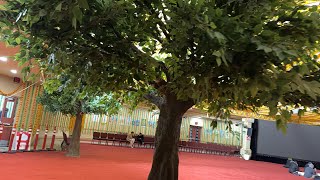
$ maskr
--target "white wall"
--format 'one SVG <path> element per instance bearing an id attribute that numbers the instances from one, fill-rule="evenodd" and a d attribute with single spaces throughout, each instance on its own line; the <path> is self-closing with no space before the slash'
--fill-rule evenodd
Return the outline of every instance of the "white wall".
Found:
<path id="1" fill-rule="evenodd" d="M 203 127 L 203 119 L 199 118 L 191 118 L 190 123 L 190 125 L 195 126 Z"/>

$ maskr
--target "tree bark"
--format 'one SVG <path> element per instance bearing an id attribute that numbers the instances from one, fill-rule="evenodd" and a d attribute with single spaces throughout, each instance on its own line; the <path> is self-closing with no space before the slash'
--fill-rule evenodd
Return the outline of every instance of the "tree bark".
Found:
<path id="1" fill-rule="evenodd" d="M 68 150 L 66 156 L 71 157 L 79 157 L 80 155 L 80 138 L 81 132 L 82 116 L 83 116 L 82 112 L 78 112 L 76 116 L 76 119 L 72 135 L 71 142 L 68 148 Z"/>
<path id="2" fill-rule="evenodd" d="M 165 97 L 166 101 L 160 106 L 160 113 L 156 130 L 155 141 L 155 154 L 154 152 L 152 167 L 147 180 L 178 180 L 178 167 L 179 163 L 178 150 L 178 144 L 180 136 L 180 130 L 181 126 L 182 118 L 185 112 L 194 105 L 193 101 L 184 101 L 178 100 L 175 95 L 168 95 Z"/>

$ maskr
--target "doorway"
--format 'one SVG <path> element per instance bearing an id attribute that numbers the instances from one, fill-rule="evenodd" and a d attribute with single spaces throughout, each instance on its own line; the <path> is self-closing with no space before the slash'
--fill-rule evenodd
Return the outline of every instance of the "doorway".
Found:
<path id="1" fill-rule="evenodd" d="M 0 124 L 4 125 L 3 130 L 2 136 L 0 140 L 0 147 L 4 147 L 8 146 L 8 143 L 10 138 L 12 127 L 13 127 L 16 110 L 18 98 L 14 97 L 6 97 L 2 96 L 2 100 L 0 103 Z"/>
<path id="2" fill-rule="evenodd" d="M 201 138 L 201 131 L 202 127 L 190 125 L 189 137 L 189 141 L 192 142 L 200 142 Z"/>

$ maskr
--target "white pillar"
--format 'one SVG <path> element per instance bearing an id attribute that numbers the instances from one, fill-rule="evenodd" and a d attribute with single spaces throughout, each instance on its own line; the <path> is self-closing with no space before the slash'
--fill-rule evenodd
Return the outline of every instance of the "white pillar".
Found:
<path id="1" fill-rule="evenodd" d="M 254 119 L 252 118 L 242 118 L 243 126 L 242 143 L 242 147 L 240 151 L 241 156 L 246 160 L 249 160 L 252 154 L 251 148 L 250 147 L 251 141 L 251 137 L 247 135 L 248 129 L 252 127 L 252 123 L 254 123 Z"/>

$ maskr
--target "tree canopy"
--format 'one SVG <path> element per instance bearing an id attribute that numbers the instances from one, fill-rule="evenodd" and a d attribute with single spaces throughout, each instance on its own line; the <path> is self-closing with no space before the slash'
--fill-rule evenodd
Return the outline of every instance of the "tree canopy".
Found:
<path id="1" fill-rule="evenodd" d="M 152 89 L 156 89 L 162 96 L 167 89 L 183 99 L 191 98 L 198 104 L 205 102 L 210 112 L 217 113 L 222 109 L 267 106 L 271 109 L 270 115 L 276 115 L 278 103 L 285 105 L 291 102 L 284 98 L 284 94 L 289 91 L 298 91 L 314 98 L 318 92 L 319 86 L 315 81 L 307 81 L 302 77 L 318 68 L 314 56 L 318 48 L 319 30 L 319 17 L 317 6 L 308 7 L 304 5 L 304 1 L 183 1 L 113 1 L 103 0 L 88 2 L 84 0 L 66 2 L 62 1 L 56 1 L 48 2 L 40 0 L 36 1 L 10 1 L 7 5 L 12 12 L 2 11 L 2 16 L 6 16 L 2 24 L 3 33 L 14 38 L 6 38 L 12 45 L 22 45 L 19 61 L 23 63 L 35 59 L 39 60 L 41 67 L 45 69 L 45 73 L 56 73 L 65 72 L 76 78 L 80 77 L 90 86 L 105 90 L 138 91 L 148 92 Z M 10 35 L 8 26 L 15 32 Z M 288 71 L 287 65 L 295 66 Z"/>
<path id="2" fill-rule="evenodd" d="M 81 81 L 73 82 L 65 76 L 60 77 L 59 85 L 55 84 L 45 83 L 45 91 L 39 96 L 37 100 L 43 105 L 51 112 L 60 112 L 66 115 L 70 115 L 75 116 L 79 112 L 87 114 L 91 113 L 100 114 L 107 114 L 111 115 L 117 113 L 121 105 L 117 98 L 111 94 L 92 92 L 85 91 L 84 86 Z M 55 87 L 58 86 L 58 89 Z"/>
<path id="3" fill-rule="evenodd" d="M 170 136 L 176 138 L 176 132 L 171 129 L 179 128 L 179 119 L 185 111 L 194 105 L 205 108 L 212 114 L 222 117 L 228 117 L 231 109 L 254 109 L 266 105 L 270 110 L 270 115 L 278 119 L 278 125 L 284 127 L 292 112 L 287 107 L 291 105 L 298 106 L 316 106 L 320 88 L 318 75 L 319 66 L 317 54 L 319 48 L 320 26 L 319 10 L 317 6 L 307 6 L 305 1 L 299 0 L 183 0 L 91 0 L 74 0 L 70 1 L 56 0 L 49 1 L 41 0 L 15 0 L 7 3 L 1 13 L 1 25 L 4 38 L 9 44 L 20 45 L 21 49 L 18 59 L 21 63 L 36 61 L 48 78 L 47 83 L 55 83 L 60 73 L 68 74 L 71 79 L 83 81 L 88 91 L 111 92 L 122 95 L 133 94 L 139 100 L 144 97 L 160 108 L 160 115 L 156 135 L 158 144 L 154 160 L 162 161 L 162 165 L 154 164 L 149 179 L 177 179 L 177 160 L 176 148 L 165 150 L 172 153 L 174 163 L 159 159 L 160 156 L 165 156 L 170 154 L 161 154 L 165 138 Z M 176 141 L 168 142 L 175 148 Z"/>

